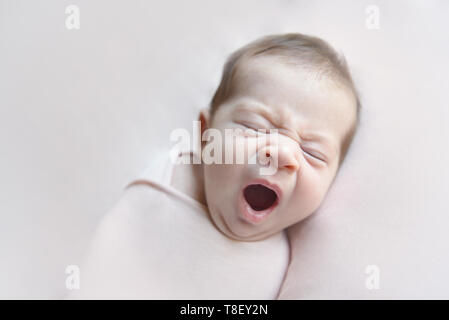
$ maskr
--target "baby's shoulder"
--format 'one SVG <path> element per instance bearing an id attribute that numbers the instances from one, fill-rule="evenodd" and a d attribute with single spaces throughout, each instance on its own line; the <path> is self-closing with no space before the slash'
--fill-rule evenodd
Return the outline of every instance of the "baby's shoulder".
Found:
<path id="1" fill-rule="evenodd" d="M 205 212 L 201 212 L 197 209 L 159 190 L 143 185 L 135 185 L 127 189 L 115 207 L 106 214 L 97 230 L 86 262 L 83 266 L 84 282 L 83 296 L 92 297 L 128 297 L 165 298 L 207 297 L 270 298 L 275 296 L 285 273 L 288 255 L 285 243 L 281 241 L 252 243 L 238 242 L 226 238 L 210 223 Z M 120 288 L 109 280 L 113 279 L 120 279 Z M 223 280 L 233 278 L 233 282 Z"/>
<path id="2" fill-rule="evenodd" d="M 157 186 L 151 186 L 141 183 L 132 185 L 125 189 L 119 201 L 102 219 L 97 230 L 97 234 L 111 233 L 115 234 L 116 239 L 120 235 L 125 238 L 134 237 L 138 234 L 145 234 L 146 239 L 165 237 L 171 234 L 189 232 L 189 231 L 204 232 L 204 228 L 209 229 L 213 226 L 208 222 L 207 213 L 205 211 L 190 205 L 175 197 L 157 188 Z"/>

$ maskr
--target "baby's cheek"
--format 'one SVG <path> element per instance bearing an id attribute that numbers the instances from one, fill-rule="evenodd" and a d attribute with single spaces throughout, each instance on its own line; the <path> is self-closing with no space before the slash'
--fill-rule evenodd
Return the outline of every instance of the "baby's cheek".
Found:
<path id="1" fill-rule="evenodd" d="M 210 164 L 208 165 L 204 165 L 204 176 L 206 192 L 206 196 L 208 197 L 208 201 L 214 201 L 216 204 L 224 202 L 224 203 L 228 202 L 234 198 L 238 188 L 237 187 L 241 184 L 240 181 L 242 175 L 241 170 L 241 166 L 225 164 Z"/>
<path id="2" fill-rule="evenodd" d="M 225 136 L 223 144 L 223 150 L 225 161 L 225 163 L 232 164 L 239 164 L 239 165 L 251 163 L 250 159 L 255 162 L 254 155 L 256 154 L 258 146 L 258 141 L 256 137 L 249 137 L 242 134 L 235 134 L 234 136 L 230 135 Z"/>
<path id="3" fill-rule="evenodd" d="M 304 209 L 303 213 L 308 215 L 317 209 L 323 200 L 328 188 L 328 183 L 316 172 L 312 170 L 303 173 L 298 182 L 297 198 L 300 203 L 300 206 Z"/>

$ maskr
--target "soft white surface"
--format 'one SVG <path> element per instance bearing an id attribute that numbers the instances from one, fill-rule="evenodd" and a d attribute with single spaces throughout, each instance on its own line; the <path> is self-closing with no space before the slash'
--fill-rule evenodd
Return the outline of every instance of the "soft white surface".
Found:
<path id="1" fill-rule="evenodd" d="M 189 129 L 198 109 L 206 106 L 219 80 L 222 64 L 231 51 L 264 34 L 293 31 L 317 35 L 327 40 L 346 55 L 362 95 L 363 109 L 360 131 L 333 188 L 319 212 L 296 232 L 294 272 L 297 276 L 285 296 L 298 298 L 449 297 L 448 214 L 449 175 L 448 170 L 449 113 L 447 100 L 449 43 L 447 34 L 449 7 L 448 1 L 240 1 L 63 1 L 22 1 L 0 0 L 0 243 L 0 298 L 50 298 L 65 295 L 65 265 L 79 264 L 100 218 L 119 198 L 126 183 L 143 169 L 151 156 L 150 145 L 167 144 L 170 130 L 182 126 Z M 65 30 L 65 6 L 76 3 L 81 9 L 81 30 Z M 366 290 L 364 268 L 373 263 L 381 269 L 380 290 Z M 365 7 L 373 3 L 380 8 L 380 30 L 365 29 Z"/>
<path id="2" fill-rule="evenodd" d="M 116 205 L 101 222 L 96 232 L 85 263 L 80 266 L 82 283 L 79 290 L 72 291 L 68 298 L 81 299 L 215 299 L 273 299 L 277 297 L 288 264 L 289 248 L 287 236 L 283 232 L 269 239 L 257 242 L 241 242 L 230 239 L 221 233 L 212 225 L 206 212 L 172 194 L 162 193 L 158 190 L 147 185 L 141 184 L 129 187 Z"/>

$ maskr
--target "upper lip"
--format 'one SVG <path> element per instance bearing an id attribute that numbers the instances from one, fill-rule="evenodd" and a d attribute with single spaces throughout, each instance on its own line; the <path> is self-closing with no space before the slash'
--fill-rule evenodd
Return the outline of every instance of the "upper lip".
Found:
<path id="1" fill-rule="evenodd" d="M 280 201 L 282 198 L 282 191 L 278 184 L 271 182 L 266 179 L 258 178 L 260 179 L 255 179 L 245 186 L 245 188 L 250 185 L 252 185 L 259 184 L 271 189 L 272 190 L 276 193 L 277 197 L 276 203 L 280 203 Z"/>

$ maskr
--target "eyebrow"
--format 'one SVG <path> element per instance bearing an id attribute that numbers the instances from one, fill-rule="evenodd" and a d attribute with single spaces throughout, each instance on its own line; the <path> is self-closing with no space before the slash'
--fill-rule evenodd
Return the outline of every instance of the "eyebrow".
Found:
<path id="1" fill-rule="evenodd" d="M 260 102 L 255 101 L 251 100 L 245 100 L 243 101 L 238 103 L 236 107 L 237 111 L 253 111 L 255 110 L 250 110 L 249 105 L 256 108 L 257 109 L 256 111 L 266 118 L 273 126 L 278 127 L 280 122 L 279 116 L 277 116 L 273 115 L 273 114 L 268 106 Z"/>

